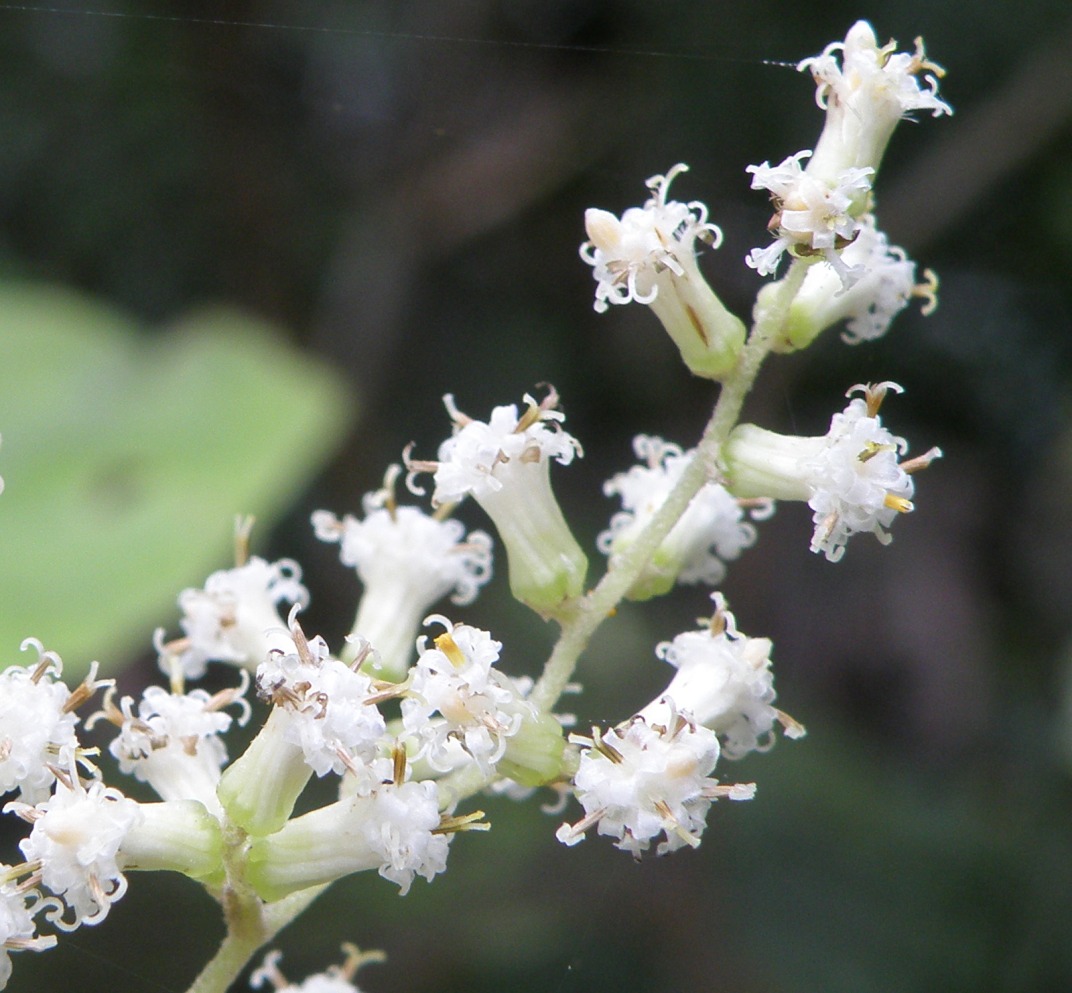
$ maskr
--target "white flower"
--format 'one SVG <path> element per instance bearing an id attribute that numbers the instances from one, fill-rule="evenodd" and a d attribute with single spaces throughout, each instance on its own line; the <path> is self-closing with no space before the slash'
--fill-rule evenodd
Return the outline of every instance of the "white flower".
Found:
<path id="1" fill-rule="evenodd" d="M 220 813 L 216 791 L 222 767 L 228 758 L 221 736 L 231 727 L 232 718 L 221 709 L 237 702 L 241 706 L 240 724 L 249 719 L 249 704 L 242 698 L 248 685 L 248 674 L 243 670 L 241 687 L 212 696 L 200 688 L 185 694 L 170 693 L 159 685 L 146 688 L 134 714 L 134 698 L 123 697 L 117 709 L 109 697 L 101 714 L 119 727 L 119 734 L 110 742 L 109 751 L 118 760 L 121 771 L 151 785 L 163 800 L 197 799 L 212 813 Z"/>
<path id="2" fill-rule="evenodd" d="M 511 590 L 516 598 L 545 616 L 553 616 L 564 604 L 582 594 L 588 561 L 571 533 L 550 486 L 549 466 L 552 459 L 566 466 L 582 451 L 579 443 L 559 426 L 565 415 L 557 410 L 558 394 L 552 389 L 540 404 L 530 396 L 524 397 L 527 406 L 520 416 L 515 405 L 495 407 L 488 422 L 477 421 L 458 411 L 450 394 L 443 399 L 454 424 L 454 435 L 440 445 L 437 462 L 419 462 L 407 458 L 411 489 L 413 477 L 420 472 L 434 472 L 434 505 L 456 503 L 471 494 L 492 519 L 507 550 Z"/>
<path id="3" fill-rule="evenodd" d="M 586 211 L 585 224 L 589 239 L 580 248 L 581 258 L 594 268 L 594 277 L 597 283 L 594 310 L 605 313 L 609 304 L 623 305 L 632 301 L 649 305 L 668 287 L 673 276 L 701 279 L 695 260 L 697 239 L 716 248 L 722 243 L 722 231 L 707 219 L 707 207 L 700 201 L 685 203 L 667 200 L 668 188 L 673 179 L 689 168 L 679 163 L 664 175 L 656 175 L 645 181 L 652 195 L 641 208 L 628 208 L 620 219 L 607 211 L 591 208 Z"/>
<path id="4" fill-rule="evenodd" d="M 424 643 L 418 645 L 418 659 L 413 668 L 409 690 L 402 702 L 403 727 L 422 742 L 420 757 L 425 757 L 434 768 L 447 771 L 453 764 L 452 741 L 457 743 L 487 772 L 503 757 L 508 739 L 519 731 L 523 720 L 523 704 L 517 691 L 506 676 L 493 668 L 502 646 L 485 631 L 466 625 L 454 625 L 444 617 L 436 615 L 426 620 L 443 624 L 447 630 L 434 639 L 434 648 Z M 437 712 L 445 719 L 441 722 L 431 719 Z"/>
<path id="5" fill-rule="evenodd" d="M 440 520 L 413 506 L 396 506 L 389 488 L 365 496 L 363 521 L 347 515 L 341 520 L 326 511 L 317 511 L 311 516 L 315 532 L 322 541 L 339 541 L 341 562 L 355 568 L 364 587 L 352 633 L 368 641 L 376 651 L 368 662 L 378 673 L 400 681 L 409 665 L 420 622 L 434 603 L 449 594 L 455 604 L 469 604 L 491 576 L 491 538 L 482 531 L 473 531 L 466 537 L 464 526 L 455 519 Z"/>
<path id="6" fill-rule="evenodd" d="M 376 692 L 369 677 L 329 655 L 326 643 L 319 636 L 308 642 L 311 655 L 300 652 L 273 655 L 258 668 L 257 683 L 261 695 L 274 701 L 287 716 L 283 724 L 282 738 L 300 748 L 306 763 L 320 777 L 332 772 L 339 775 L 375 758 L 386 730 L 383 716 L 372 701 Z"/>
<path id="7" fill-rule="evenodd" d="M 622 305 L 633 301 L 650 306 L 680 349 L 683 358 L 693 373 L 718 379 L 732 368 L 744 339 L 744 325 L 729 313 L 704 279 L 696 262 L 696 240 L 718 247 L 723 239 L 719 227 L 707 221 L 707 207 L 699 201 L 684 203 L 667 200 L 669 184 L 688 167 L 679 163 L 666 174 L 653 176 L 645 182 L 652 194 L 642 208 L 628 208 L 620 218 L 604 210 L 589 208 L 584 217 L 589 240 L 580 246 L 580 257 L 592 267 L 596 285 L 594 309 L 602 314 L 610 304 Z"/>
<path id="8" fill-rule="evenodd" d="M 33 804 L 48 797 L 55 777 L 51 767 L 67 768 L 78 751 L 75 707 L 86 701 L 97 688 L 111 681 L 96 681 L 96 663 L 85 681 L 73 692 L 61 681 L 62 661 L 54 652 L 45 652 L 39 640 L 27 638 L 20 649 L 34 648 L 39 658 L 33 666 L 11 667 L 0 673 L 0 795 L 17 788 L 19 800 Z"/>
<path id="9" fill-rule="evenodd" d="M 902 391 L 896 383 L 882 383 L 872 386 L 856 385 L 846 395 L 861 392 L 864 397 L 851 400 L 843 412 L 835 414 L 825 437 L 782 436 L 749 424 L 738 425 L 732 432 L 722 452 L 730 490 L 739 495 L 806 501 L 814 512 L 811 551 L 824 553 L 829 561 L 839 561 L 851 534 L 871 531 L 884 545 L 892 539 L 886 530 L 899 514 L 913 511 L 914 484 L 912 474 L 926 467 L 942 453 L 937 447 L 913 459 L 901 461 L 908 442 L 885 429 L 877 413 L 888 390 Z"/>
<path id="10" fill-rule="evenodd" d="M 178 662 L 186 678 L 197 679 L 205 674 L 207 661 L 229 662 L 254 670 L 273 648 L 294 649 L 276 605 L 283 601 L 304 606 L 308 601 L 308 592 L 300 581 L 301 571 L 296 562 L 284 559 L 272 564 L 258 557 L 252 557 L 244 565 L 214 573 L 208 578 L 203 589 L 187 589 L 179 596 L 179 605 L 184 615 L 180 623 L 187 637 L 169 645 L 159 645 L 161 670 L 170 674 L 172 662 Z"/>
<path id="11" fill-rule="evenodd" d="M 261 898 L 272 901 L 295 891 L 331 881 L 355 872 L 376 869 L 381 876 L 396 883 L 405 895 L 415 875 L 430 880 L 445 869 L 449 845 L 448 833 L 442 830 L 436 786 L 430 781 L 380 784 L 371 794 L 349 797 L 286 822 L 281 829 L 253 841 L 249 855 L 249 879 Z"/>
<path id="12" fill-rule="evenodd" d="M 555 836 L 568 846 L 578 843 L 589 828 L 596 825 L 598 832 L 618 839 L 615 846 L 639 856 L 660 833 L 666 837 L 656 848 L 660 855 L 686 845 L 698 847 L 710 804 L 719 795 L 741 800 L 751 798 L 754 789 L 748 786 L 722 787 L 711 777 L 720 752 L 716 734 L 677 712 L 668 700 L 660 708 L 601 734 L 594 728 L 592 740 L 571 735 L 570 741 L 586 746 L 572 787 L 586 814 L 577 824 L 562 824 Z"/>
<path id="13" fill-rule="evenodd" d="M 308 641 L 292 614 L 291 634 L 295 648 L 291 653 L 273 652 L 257 671 L 258 694 L 274 704 L 266 722 L 244 753 L 223 772 L 217 793 L 229 818 L 251 834 L 270 834 L 284 825 L 313 772 L 322 777 L 329 772 L 353 772 L 360 780 L 358 792 L 366 791 L 369 782 L 378 776 L 385 725 L 374 699 L 376 693 L 368 676 L 357 671 L 361 658 L 351 667 L 330 656 L 326 643 L 319 636 Z"/>
<path id="14" fill-rule="evenodd" d="M 746 171 L 753 174 L 751 189 L 769 189 L 776 212 L 769 226 L 776 236 L 775 242 L 766 248 L 753 249 L 745 260 L 762 275 L 773 274 L 785 250 L 798 257 L 821 257 L 831 264 L 847 287 L 864 274 L 860 266 L 850 267 L 839 255 L 839 251 L 852 242 L 859 228 L 857 217 L 863 211 L 874 170 L 870 168 L 846 168 L 830 180 L 818 178 L 802 168 L 801 161 L 812 155 L 811 150 L 802 150 L 773 168 L 766 162 L 758 166 L 748 166 Z"/>
<path id="15" fill-rule="evenodd" d="M 857 21 L 849 31 L 844 41 L 829 44 L 820 55 L 803 60 L 798 66 L 799 71 L 810 71 L 817 85 L 816 102 L 827 111 L 826 123 L 808 171 L 830 181 L 844 169 L 852 167 L 878 168 L 886 146 L 897 124 L 915 111 L 929 111 L 933 117 L 952 113 L 950 106 L 937 97 L 938 79 L 945 74 L 941 67 L 926 59 L 921 39 L 916 39 L 915 53 L 897 53 L 895 40 L 879 48 L 872 27 L 865 21 Z"/>
<path id="16" fill-rule="evenodd" d="M 781 338 L 774 346 L 777 351 L 790 351 L 808 346 L 821 331 L 843 320 L 848 322 L 841 338 L 850 345 L 882 336 L 894 318 L 914 296 L 924 299 L 923 314 L 930 314 L 937 305 L 935 293 L 938 284 L 931 270 L 926 271 L 927 282 L 916 285 L 916 266 L 901 248 L 889 245 L 886 235 L 876 228 L 874 215 L 866 214 L 860 218 L 857 238 L 842 251 L 842 261 L 851 269 L 864 273 L 851 287 L 845 288 L 837 274 L 827 266 L 813 266 L 808 269 L 800 289 L 794 297 L 783 325 Z M 782 281 L 762 287 L 758 304 L 762 305 L 767 298 L 776 299 L 783 287 Z"/>
<path id="17" fill-rule="evenodd" d="M 127 881 L 121 870 L 120 851 L 125 835 L 142 820 L 139 805 L 116 789 L 107 787 L 100 780 L 85 784 L 75 778 L 69 780 L 57 779 L 52 797 L 33 806 L 10 802 L 4 809 L 13 811 L 34 825 L 30 835 L 21 841 L 19 847 L 28 862 L 40 861 L 41 884 L 62 899 L 73 915 L 73 921 L 66 921 L 57 914 L 48 914 L 49 920 L 64 930 L 100 923 L 106 916 L 112 903 L 121 898 L 127 890 Z"/>
<path id="18" fill-rule="evenodd" d="M 739 501 L 718 483 L 711 482 L 704 485 L 660 546 L 628 594 L 632 599 L 644 599 L 666 593 L 674 583 L 716 585 L 726 575 L 724 561 L 737 558 L 743 549 L 755 543 L 756 531 L 753 525 L 743 520 L 744 511 Z M 644 463 L 616 475 L 603 486 L 605 495 L 620 495 L 623 511 L 612 516 L 609 529 L 598 535 L 597 546 L 606 555 L 620 554 L 628 548 L 663 504 L 694 455 L 694 449 L 684 453 L 680 447 L 655 436 L 637 435 L 634 440 L 634 452 Z"/>
<path id="19" fill-rule="evenodd" d="M 278 951 L 272 951 L 266 954 L 263 964 L 250 975 L 250 988 L 259 989 L 268 981 L 277 993 L 362 993 L 352 980 L 358 969 L 368 962 L 382 962 L 385 958 L 382 952 L 362 952 L 353 945 L 344 944 L 343 949 L 347 957 L 342 965 L 329 967 L 325 972 L 311 976 L 299 985 L 289 983 L 279 969 L 278 964 L 283 955 Z"/>
<path id="20" fill-rule="evenodd" d="M 10 953 L 16 951 L 42 951 L 54 946 L 56 942 L 55 936 L 37 936 L 33 918 L 42 907 L 48 905 L 48 901 L 42 901 L 40 894 L 35 888 L 17 884 L 14 869 L 6 864 L 0 864 L 0 991 L 6 986 L 12 971 Z"/>
<path id="21" fill-rule="evenodd" d="M 770 655 L 772 644 L 768 638 L 748 638 L 737 631 L 733 615 L 727 611 L 721 593 L 712 596 L 717 609 L 708 624 L 700 630 L 683 633 L 657 647 L 656 654 L 678 670 L 670 684 L 657 700 L 640 712 L 650 722 L 669 700 L 675 709 L 715 732 L 719 737 L 725 757 L 736 760 L 753 750 L 765 750 L 773 745 L 773 728 L 776 721 L 784 725 L 787 736 L 795 738 L 804 735 L 803 727 L 772 706 L 775 697 Z"/>

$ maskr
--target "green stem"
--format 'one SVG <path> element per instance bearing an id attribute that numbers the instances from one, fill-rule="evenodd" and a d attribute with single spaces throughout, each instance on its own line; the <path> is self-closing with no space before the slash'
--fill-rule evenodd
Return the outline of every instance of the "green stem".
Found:
<path id="1" fill-rule="evenodd" d="M 581 654 L 600 625 L 615 609 L 704 484 L 718 475 L 718 460 L 723 445 L 738 420 L 745 398 L 750 391 L 776 334 L 785 322 L 791 302 L 798 292 L 808 266 L 794 261 L 775 301 L 759 315 L 739 359 L 734 375 L 726 381 L 691 462 L 662 505 L 628 549 L 612 561 L 599 584 L 580 601 L 574 613 L 564 621 L 561 635 L 530 698 L 540 710 L 550 710 L 556 703 L 572 677 Z"/>
<path id="2" fill-rule="evenodd" d="M 224 900 L 228 922 L 228 932 L 215 956 L 209 961 L 189 988 L 187 993 L 225 993 L 260 948 L 269 942 L 286 926 L 304 911 L 327 887 L 317 886 L 291 895 L 277 902 L 265 905 L 259 899 L 226 895 Z"/>

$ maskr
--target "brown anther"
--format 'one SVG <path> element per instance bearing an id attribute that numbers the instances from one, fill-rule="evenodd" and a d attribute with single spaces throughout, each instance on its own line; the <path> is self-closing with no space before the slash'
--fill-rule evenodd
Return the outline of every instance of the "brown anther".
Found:
<path id="1" fill-rule="evenodd" d="M 907 474 L 913 474 L 927 468 L 937 458 L 942 456 L 941 448 L 933 447 L 924 453 L 911 459 L 901 462 L 900 466 Z"/>
<path id="2" fill-rule="evenodd" d="M 341 948 L 345 956 L 345 960 L 341 966 L 328 967 L 328 973 L 348 981 L 352 980 L 361 967 L 367 964 L 385 962 L 387 958 L 386 953 L 381 950 L 372 950 L 363 952 L 355 944 L 347 942 L 342 944 Z"/>
<path id="3" fill-rule="evenodd" d="M 96 670 L 95 665 L 85 680 L 72 690 L 62 709 L 64 713 L 70 713 L 89 700 L 101 686 L 113 684 L 112 680 L 100 682 L 92 679 Z"/>
<path id="4" fill-rule="evenodd" d="M 400 785 L 405 782 L 405 777 L 407 765 L 407 755 L 405 747 L 400 742 L 396 742 L 392 750 L 393 771 L 392 769 L 393 783 L 396 785 Z"/>
<path id="5" fill-rule="evenodd" d="M 592 748 L 614 763 L 619 764 L 623 762 L 624 758 L 621 752 L 612 745 L 603 739 L 601 731 L 597 726 L 593 726 L 592 731 Z"/>
<path id="6" fill-rule="evenodd" d="M 299 659 L 304 665 L 315 666 L 315 661 L 310 648 L 309 643 L 301 627 L 295 618 L 291 623 L 290 629 Z"/>

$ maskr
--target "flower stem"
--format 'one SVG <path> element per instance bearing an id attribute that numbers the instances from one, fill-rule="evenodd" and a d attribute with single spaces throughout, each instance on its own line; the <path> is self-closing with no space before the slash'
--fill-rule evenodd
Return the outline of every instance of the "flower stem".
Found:
<path id="1" fill-rule="evenodd" d="M 777 332 L 781 329 L 807 270 L 807 264 L 795 260 L 775 300 L 758 315 L 746 345 L 742 350 L 734 375 L 725 381 L 711 417 L 696 448 L 696 454 L 662 505 L 628 549 L 612 559 L 605 574 L 597 586 L 582 599 L 573 613 L 563 622 L 561 635 L 530 698 L 540 710 L 550 710 L 556 703 L 572 677 L 580 656 L 598 627 L 615 609 L 704 484 L 717 477 L 720 451 L 730 432 L 737 423 L 745 398 L 752 388 Z"/>

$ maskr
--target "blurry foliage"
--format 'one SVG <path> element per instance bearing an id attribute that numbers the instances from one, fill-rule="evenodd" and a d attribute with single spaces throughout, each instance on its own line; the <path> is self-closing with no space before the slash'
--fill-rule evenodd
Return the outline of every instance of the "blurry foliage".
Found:
<path id="1" fill-rule="evenodd" d="M 3 566 L 0 576 L 0 648 L 6 664 L 33 661 L 18 654 L 19 643 L 30 634 L 61 655 L 68 680 L 78 681 L 92 659 L 100 659 L 102 675 L 114 675 L 131 656 L 149 648 L 153 628 L 168 621 L 178 589 L 202 583 L 205 573 L 227 562 L 236 512 L 251 513 L 270 525 L 337 444 L 351 415 L 340 383 L 325 367 L 290 350 L 261 322 L 223 308 L 193 312 L 151 338 L 127 316 L 88 298 L 49 285 L 0 285 L 0 417 L 5 487 L 0 525 Z"/>
<path id="2" fill-rule="evenodd" d="M 587 457 L 555 482 L 588 548 L 612 507 L 593 495 L 630 460 L 630 436 L 641 430 L 690 444 L 710 407 L 709 386 L 685 380 L 673 349 L 641 307 L 592 314 L 590 273 L 576 257 L 585 206 L 620 211 L 644 198 L 643 178 L 688 161 L 676 195 L 706 200 L 727 241 L 701 263 L 728 304 L 744 313 L 760 283 L 741 260 L 762 238 L 770 207 L 749 189 L 743 167 L 811 146 L 821 124 L 810 82 L 786 65 L 819 51 L 861 15 L 906 47 L 917 34 L 949 72 L 942 89 L 957 116 L 901 127 L 879 179 L 879 220 L 913 257 L 942 276 L 941 308 L 928 319 L 905 313 L 885 340 L 849 350 L 832 334 L 803 353 L 769 363 L 745 416 L 775 429 L 820 433 L 852 382 L 898 378 L 908 390 L 889 405 L 889 424 L 919 451 L 938 443 L 947 454 L 919 484 L 918 512 L 897 525 L 893 546 L 855 545 L 836 568 L 807 553 L 807 511 L 784 506 L 729 574 L 725 591 L 744 631 L 773 638 L 781 706 L 809 725 L 810 737 L 764 758 L 755 802 L 716 806 L 701 850 L 635 864 L 597 838 L 566 852 L 551 836 L 557 820 L 490 799 L 491 834 L 457 839 L 447 874 L 401 900 L 377 877 L 343 880 L 279 941 L 291 978 L 324 968 L 342 939 L 387 949 L 390 962 L 360 976 L 369 993 L 614 990 L 1053 993 L 1072 987 L 1067 706 L 1063 706 L 1072 534 L 1067 508 L 1072 354 L 1069 9 L 1053 0 L 927 3 L 893 0 L 870 12 L 844 0 L 792 5 L 772 0 L 378 0 L 247 0 L 138 3 L 104 0 L 91 8 L 120 16 L 0 8 L 0 265 L 10 272 L 59 280 L 114 302 L 152 326 L 205 301 L 224 300 L 279 323 L 358 386 L 364 415 L 346 450 L 275 532 L 271 551 L 302 562 L 314 597 L 305 626 L 337 640 L 349 624 L 357 583 L 308 532 L 312 508 L 352 512 L 409 440 L 428 456 L 448 428 L 439 399 L 448 390 L 475 416 L 548 380 L 558 387 Z M 10 989 L 183 989 L 209 939 L 216 913 L 196 887 L 138 879 L 101 929 L 79 932 L 47 955 L 19 957 Z M 706 610 L 703 591 L 688 590 L 640 609 L 628 604 L 598 637 L 579 671 L 592 696 L 566 700 L 584 723 L 628 714 L 666 677 L 651 650 Z M 490 590 L 458 619 L 493 627 L 509 672 L 535 672 L 552 634 L 498 589 Z M 15 496 L 13 428 L 1 419 L 0 473 L 9 477 L 0 512 Z M 204 531 L 173 521 L 208 556 Z M 127 928 L 171 940 L 133 942 Z M 749 780 L 748 764 L 723 774 Z"/>

